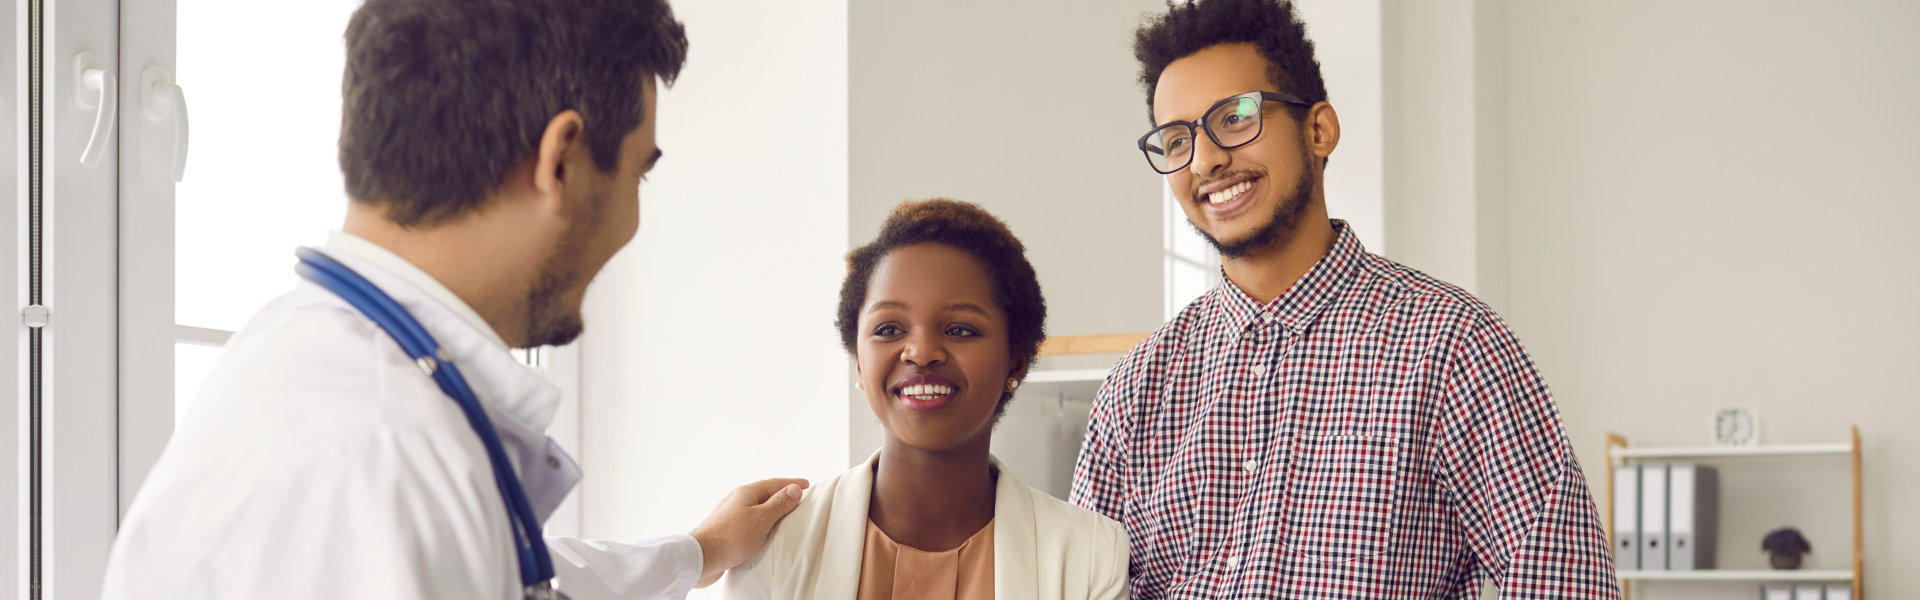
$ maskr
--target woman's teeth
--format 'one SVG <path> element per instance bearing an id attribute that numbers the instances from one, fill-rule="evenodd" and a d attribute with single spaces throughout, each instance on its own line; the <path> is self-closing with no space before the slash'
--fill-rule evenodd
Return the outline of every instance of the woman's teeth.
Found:
<path id="1" fill-rule="evenodd" d="M 950 386 L 940 385 L 930 385 L 925 384 L 921 385 L 905 386 L 900 392 L 900 396 L 921 397 L 938 397 L 950 395 L 954 392 L 954 388 Z"/>
<path id="2" fill-rule="evenodd" d="M 1217 205 L 1234 199 L 1242 193 L 1249 189 L 1253 181 L 1249 180 L 1240 183 L 1225 189 L 1212 193 L 1208 195 L 1208 203 Z"/>

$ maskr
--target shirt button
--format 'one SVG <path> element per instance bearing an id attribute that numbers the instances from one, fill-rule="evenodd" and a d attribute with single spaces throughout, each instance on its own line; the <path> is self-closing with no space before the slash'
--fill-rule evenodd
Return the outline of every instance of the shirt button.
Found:
<path id="1" fill-rule="evenodd" d="M 1250 459 L 1244 462 L 1242 466 L 1248 473 L 1257 472 L 1259 465 L 1259 461 Z"/>
<path id="2" fill-rule="evenodd" d="M 546 461 L 549 467 L 555 469 L 560 468 L 560 463 L 556 457 L 552 456 L 548 456 Z"/>
<path id="3" fill-rule="evenodd" d="M 1251 367 L 1251 371 L 1257 376 L 1263 376 L 1268 372 L 1268 367 L 1264 365 L 1255 365 Z"/>
<path id="4" fill-rule="evenodd" d="M 1239 565 L 1241 561 L 1240 556 L 1230 556 L 1225 559 L 1226 568 L 1231 569 L 1236 569 Z"/>

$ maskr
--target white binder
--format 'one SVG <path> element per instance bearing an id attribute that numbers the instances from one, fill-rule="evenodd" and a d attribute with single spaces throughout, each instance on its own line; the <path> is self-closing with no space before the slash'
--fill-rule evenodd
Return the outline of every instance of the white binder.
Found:
<path id="1" fill-rule="evenodd" d="M 1825 600 L 1853 600 L 1852 585 L 1848 583 L 1828 583 L 1825 589 Z"/>
<path id="2" fill-rule="evenodd" d="M 1668 568 L 1674 570 L 1712 569 L 1715 565 L 1715 542 L 1717 535 L 1718 480 L 1716 468 L 1689 463 L 1673 463 L 1669 469 L 1669 508 L 1668 512 L 1669 550 Z"/>
<path id="3" fill-rule="evenodd" d="M 1767 583 L 1762 585 L 1762 600 L 1794 600 L 1794 588 L 1791 584 L 1777 583 Z"/>
<path id="4" fill-rule="evenodd" d="M 1817 583 L 1800 583 L 1794 585 L 1794 600 L 1823 600 L 1824 585 Z"/>
<path id="5" fill-rule="evenodd" d="M 1640 503 L 1641 521 L 1639 532 L 1642 539 L 1640 557 L 1640 570 L 1667 570 L 1669 565 L 1668 558 L 1668 465 L 1664 463 L 1642 464 L 1640 486 L 1642 494 Z"/>
<path id="6" fill-rule="evenodd" d="M 1639 488 L 1641 469 L 1636 465 L 1628 465 L 1614 468 L 1613 503 L 1614 553 L 1617 571 L 1636 570 L 1640 568 L 1640 509 L 1641 494 Z"/>

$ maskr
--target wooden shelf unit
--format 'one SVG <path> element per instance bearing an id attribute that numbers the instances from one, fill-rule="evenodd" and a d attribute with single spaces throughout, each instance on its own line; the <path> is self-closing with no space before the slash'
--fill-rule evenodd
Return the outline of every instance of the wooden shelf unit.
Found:
<path id="1" fill-rule="evenodd" d="M 1622 581 L 1622 600 L 1630 600 L 1630 581 L 1637 580 L 1709 581 L 1806 581 L 1851 582 L 1854 599 L 1861 599 L 1863 582 L 1863 505 L 1860 439 L 1858 425 L 1851 426 L 1849 443 L 1831 444 L 1762 445 L 1743 447 L 1665 447 L 1629 448 L 1626 437 L 1610 432 L 1606 435 L 1605 518 L 1610 549 L 1614 542 L 1614 468 L 1628 460 L 1652 459 L 1838 455 L 1849 455 L 1851 460 L 1852 516 L 1852 571 L 1746 570 L 1627 570 L 1616 573 Z"/>

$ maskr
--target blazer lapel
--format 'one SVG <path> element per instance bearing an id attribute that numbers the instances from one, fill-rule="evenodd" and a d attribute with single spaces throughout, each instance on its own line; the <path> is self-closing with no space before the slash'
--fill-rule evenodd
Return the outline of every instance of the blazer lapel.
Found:
<path id="1" fill-rule="evenodd" d="M 879 455 L 877 450 L 869 459 L 842 477 L 831 501 L 830 519 L 815 584 L 814 593 L 809 597 L 823 600 L 842 599 L 851 600 L 858 594 L 860 573 L 864 557 L 864 545 L 869 502 L 872 488 L 874 467 Z"/>
<path id="2" fill-rule="evenodd" d="M 1030 600 L 1036 598 L 1038 586 L 1036 525 L 1034 507 L 1028 488 L 1003 467 L 998 459 L 990 456 L 990 463 L 998 473 L 996 488 L 994 523 L 994 547 L 995 591 L 997 600 Z"/>

